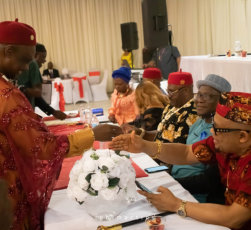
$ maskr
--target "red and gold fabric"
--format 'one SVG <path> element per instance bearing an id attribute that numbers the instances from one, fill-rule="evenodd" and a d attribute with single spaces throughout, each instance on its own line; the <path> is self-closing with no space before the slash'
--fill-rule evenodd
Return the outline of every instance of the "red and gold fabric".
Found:
<path id="1" fill-rule="evenodd" d="M 235 202 L 251 210 L 251 149 L 245 155 L 239 156 L 233 153 L 229 153 L 229 154 L 216 151 L 213 140 L 213 136 L 196 143 L 192 146 L 193 151 L 198 160 L 203 163 L 212 163 L 217 161 L 219 168 L 222 182 L 227 188 L 225 193 L 226 203 L 228 206 Z M 251 229 L 251 221 L 249 221 L 242 229 Z"/>
<path id="2" fill-rule="evenodd" d="M 242 124 L 251 125 L 251 94 L 247 93 L 235 92 L 229 92 L 231 93 L 226 93 L 221 95 L 221 100 L 219 104 L 217 105 L 216 112 L 223 117 L 224 117 L 235 122 L 242 123 Z"/>
<path id="3" fill-rule="evenodd" d="M 89 129 L 85 129 L 85 134 L 81 132 L 71 135 L 68 140 L 68 136 L 55 136 L 50 132 L 40 118 L 34 112 L 29 102 L 23 94 L 15 87 L 4 79 L 0 73 L 0 169 L 0 179 L 4 180 L 8 185 L 8 197 L 11 203 L 13 212 L 14 220 L 11 229 L 16 230 L 32 229 L 37 230 L 43 229 L 43 222 L 44 214 L 49 202 L 52 193 L 56 178 L 58 174 L 64 157 L 79 154 L 85 149 L 92 146 L 93 138 L 93 132 Z M 77 148 L 75 141 L 77 137 Z"/>

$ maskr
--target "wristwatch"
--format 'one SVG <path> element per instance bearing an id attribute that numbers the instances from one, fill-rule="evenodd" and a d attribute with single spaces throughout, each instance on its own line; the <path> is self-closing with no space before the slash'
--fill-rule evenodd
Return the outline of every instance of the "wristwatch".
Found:
<path id="1" fill-rule="evenodd" d="M 186 209 L 186 201 L 182 200 L 181 203 L 181 204 L 177 211 L 177 214 L 182 217 L 186 217 L 187 216 Z"/>

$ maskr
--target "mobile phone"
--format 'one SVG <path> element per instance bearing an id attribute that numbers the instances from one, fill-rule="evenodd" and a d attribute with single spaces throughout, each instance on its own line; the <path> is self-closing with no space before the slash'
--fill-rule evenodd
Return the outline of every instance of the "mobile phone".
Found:
<path id="1" fill-rule="evenodd" d="M 152 193 L 152 191 L 150 190 L 142 184 L 139 182 L 135 180 L 135 183 L 138 188 L 149 193 Z"/>
<path id="2" fill-rule="evenodd" d="M 151 167 L 143 169 L 148 173 L 153 173 L 163 171 L 165 171 L 169 169 L 169 167 L 165 165 L 160 165 L 162 166 Z"/>

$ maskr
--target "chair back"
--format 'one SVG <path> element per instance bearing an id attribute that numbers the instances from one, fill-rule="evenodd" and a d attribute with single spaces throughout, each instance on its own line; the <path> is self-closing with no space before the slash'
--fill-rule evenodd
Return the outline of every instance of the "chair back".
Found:
<path id="1" fill-rule="evenodd" d="M 99 84 L 100 80 L 100 75 L 101 75 L 99 70 L 97 70 L 93 69 L 95 70 L 90 70 L 88 74 L 88 80 L 91 85 L 95 84 Z"/>

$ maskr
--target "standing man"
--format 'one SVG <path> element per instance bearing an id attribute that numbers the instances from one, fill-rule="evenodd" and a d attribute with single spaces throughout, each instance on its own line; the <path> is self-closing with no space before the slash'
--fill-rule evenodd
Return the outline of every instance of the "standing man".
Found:
<path id="1" fill-rule="evenodd" d="M 47 52 L 44 45 L 38 43 L 36 46 L 35 60 L 32 61 L 29 66 L 29 70 L 25 71 L 19 76 L 18 81 L 19 88 L 26 96 L 29 100 L 33 108 L 37 106 L 44 112 L 48 115 L 52 115 L 58 119 L 62 120 L 66 118 L 66 114 L 59 110 L 55 110 L 49 105 L 45 101 L 42 97 L 42 79 L 41 74 L 39 68 L 41 68 L 43 63 L 45 63 L 47 54 Z"/>
<path id="2" fill-rule="evenodd" d="M 144 69 L 144 70 L 142 78 L 143 76 L 143 81 L 149 81 L 156 85 L 162 92 L 163 94 L 167 94 L 166 93 L 161 87 L 161 85 L 162 75 L 160 69 L 156 68 L 148 68 Z"/>
<path id="3" fill-rule="evenodd" d="M 44 214 L 48 206 L 58 173 L 61 167 L 62 163 L 64 157 L 70 157 L 81 154 L 92 146 L 94 139 L 104 141 L 108 133 L 115 137 L 116 126 L 109 127 L 105 125 L 96 127 L 92 129 L 88 128 L 82 129 L 69 135 L 55 136 L 50 132 L 39 116 L 35 114 L 29 102 L 23 93 L 12 84 L 8 79 L 12 79 L 21 72 L 28 70 L 30 62 L 34 59 L 35 54 L 36 34 L 33 28 L 16 20 L 0 22 L 0 128 L 0 180 L 3 180 L 7 187 L 8 196 L 8 200 L 11 205 L 11 214 L 14 218 L 10 228 L 12 230 L 23 230 L 27 229 L 38 230 L 44 229 Z M 107 133 L 103 132 L 105 127 L 109 128 Z"/>
<path id="4" fill-rule="evenodd" d="M 152 60 L 146 64 L 143 65 L 143 68 L 152 67 L 156 67 L 160 69 L 162 73 L 162 77 L 167 80 L 170 73 L 179 71 L 180 67 L 181 56 L 177 47 L 172 45 L 171 38 L 171 33 L 169 33 L 170 46 L 161 47 L 157 48 L 154 52 L 152 58 Z"/>

